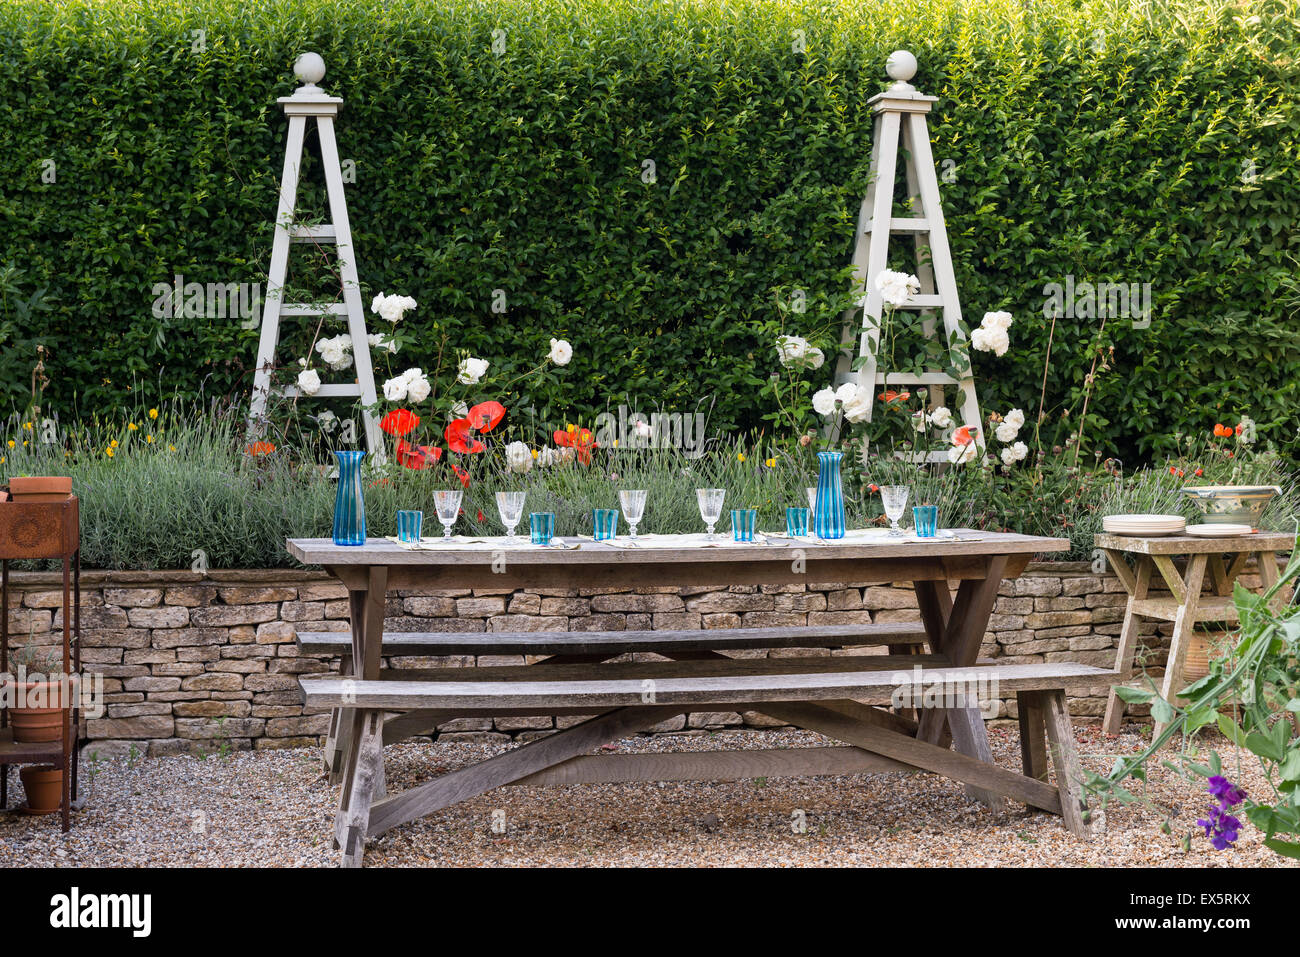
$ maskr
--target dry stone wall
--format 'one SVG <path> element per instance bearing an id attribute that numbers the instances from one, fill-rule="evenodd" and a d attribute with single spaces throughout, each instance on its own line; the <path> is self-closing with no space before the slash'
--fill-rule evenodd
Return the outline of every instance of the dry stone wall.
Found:
<path id="1" fill-rule="evenodd" d="M 105 756 L 132 752 L 154 755 L 315 745 L 327 729 L 327 715 L 304 711 L 298 687 L 299 675 L 337 672 L 339 659 L 301 656 L 294 640 L 296 631 L 347 631 L 347 603 L 343 586 L 317 571 L 212 571 L 206 574 L 183 572 L 84 572 L 82 577 L 83 659 L 85 669 L 103 674 L 106 712 L 87 722 L 88 749 Z M 387 600 L 388 631 L 565 631 L 717 628 L 916 620 L 919 616 L 910 586 L 862 583 L 809 585 L 507 591 L 492 588 L 395 592 Z M 1003 583 L 981 651 L 984 658 L 1010 662 L 1076 661 L 1111 667 L 1126 599 L 1116 577 L 1094 574 L 1086 563 L 1032 564 L 1021 578 Z M 10 628 L 16 642 L 54 643 L 63 624 L 58 575 L 17 572 L 11 576 Z M 440 738 L 489 740 L 535 737 L 574 718 L 502 718 L 453 720 L 439 729 Z M 702 733 L 731 726 L 773 727 L 778 723 L 758 713 L 713 712 L 678 716 L 655 730 Z M 1168 626 L 1146 627 L 1147 666 L 1158 675 L 1167 649 Z M 1104 686 L 1071 699 L 1071 713 L 1079 720 L 1097 719 L 1104 710 Z M 880 653 L 884 649 L 781 649 L 740 654 L 781 656 Z M 475 665 L 473 656 L 392 659 L 390 664 L 422 667 Z M 523 664 L 523 657 L 480 657 L 480 664 Z M 1015 716 L 1013 700 L 1001 702 L 999 720 Z"/>

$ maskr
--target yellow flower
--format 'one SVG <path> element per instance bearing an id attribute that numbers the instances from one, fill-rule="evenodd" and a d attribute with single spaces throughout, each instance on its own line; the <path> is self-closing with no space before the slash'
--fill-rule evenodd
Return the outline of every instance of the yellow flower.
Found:
<path id="1" fill-rule="evenodd" d="M 176 447 L 173 445 L 169 444 L 168 449 L 169 447 L 169 451 L 174 452 L 176 451 Z"/>
<path id="2" fill-rule="evenodd" d="M 742 463 L 746 461 L 746 456 L 742 453 L 737 453 L 737 457 L 738 461 Z"/>
<path id="3" fill-rule="evenodd" d="M 106 448 L 106 455 L 110 458 L 114 456 L 114 450 L 111 446 Z"/>
<path id="4" fill-rule="evenodd" d="M 159 413 L 157 408 L 152 408 L 148 410 L 148 415 L 151 420 L 157 420 Z"/>
<path id="5" fill-rule="evenodd" d="M 567 424 L 567 432 L 571 434 L 576 432 L 577 428 L 575 424 Z"/>
<path id="6" fill-rule="evenodd" d="M 23 426 L 25 429 L 30 431 L 33 430 L 33 422 L 26 422 Z"/>
<path id="7" fill-rule="evenodd" d="M 536 460 L 539 456 L 539 450 L 533 448 L 531 451 L 532 458 Z"/>
<path id="8" fill-rule="evenodd" d="M 137 431 L 138 427 L 133 421 L 128 424 L 128 431 Z"/>
<path id="9" fill-rule="evenodd" d="M 6 460 L 5 456 L 0 456 L 0 464 L 4 464 Z"/>
<path id="10" fill-rule="evenodd" d="M 115 439 L 110 441 L 110 446 L 113 448 L 117 448 L 119 445 L 119 441 Z"/>
<path id="11" fill-rule="evenodd" d="M 146 442 L 150 444 L 154 442 L 154 438 L 152 434 L 146 434 Z"/>
<path id="12" fill-rule="evenodd" d="M 613 442 L 613 446 L 616 447 L 618 446 L 618 440 L 614 438 Z"/>
<path id="13" fill-rule="evenodd" d="M 7 442 L 9 449 L 14 449 L 16 446 L 16 442 L 12 439 Z"/>
<path id="14" fill-rule="evenodd" d="M 24 439 L 23 441 L 23 445 L 25 448 L 29 444 L 28 440 Z"/>
<path id="15" fill-rule="evenodd" d="M 770 468 L 775 468 L 776 464 L 776 460 L 773 456 L 773 458 L 769 458 L 765 461 L 765 465 Z"/>

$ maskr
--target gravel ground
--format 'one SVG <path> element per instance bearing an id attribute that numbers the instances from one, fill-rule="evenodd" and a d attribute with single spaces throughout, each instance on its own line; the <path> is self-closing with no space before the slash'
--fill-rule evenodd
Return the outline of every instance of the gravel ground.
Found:
<path id="1" fill-rule="evenodd" d="M 513 788 L 496 791 L 391 831 L 370 845 L 366 865 L 551 866 L 822 866 L 826 865 L 1017 866 L 1285 866 L 1290 864 L 1263 847 L 1259 833 L 1248 826 L 1233 849 L 1217 853 L 1194 826 L 1207 804 L 1202 783 L 1153 767 L 1148 795 L 1173 813 L 1173 835 L 1159 832 L 1160 815 L 1150 809 L 1110 807 L 1105 840 L 1088 844 L 1066 833 L 1056 817 L 1015 806 L 998 816 L 965 798 L 961 785 L 934 775 L 873 774 L 811 779 Z M 75 814 L 72 832 L 61 835 L 57 815 L 40 818 L 0 811 L 0 866 L 334 866 L 328 839 L 337 793 L 319 774 L 319 749 L 224 755 L 100 761 L 86 808 Z M 451 770 L 501 751 L 497 745 L 407 743 L 387 749 L 389 791 L 404 789 L 432 769 Z M 708 735 L 626 739 L 615 744 L 622 751 L 780 747 L 828 743 L 812 733 L 736 731 Z M 1142 743 L 1135 724 L 1113 739 L 1092 728 L 1077 729 L 1082 759 L 1093 770 L 1106 771 L 1117 753 L 1133 753 Z M 1015 729 L 994 729 L 989 733 L 997 763 L 1018 771 L 1019 745 Z M 1249 768 L 1238 777 L 1251 794 L 1269 793 L 1260 773 Z M 799 809 L 806 815 L 807 833 L 794 833 L 791 816 Z M 504 811 L 506 834 L 493 834 L 493 814 Z M 21 788 L 12 772 L 10 803 L 21 801 Z M 1180 838 L 1194 830 L 1190 853 L 1182 851 Z"/>

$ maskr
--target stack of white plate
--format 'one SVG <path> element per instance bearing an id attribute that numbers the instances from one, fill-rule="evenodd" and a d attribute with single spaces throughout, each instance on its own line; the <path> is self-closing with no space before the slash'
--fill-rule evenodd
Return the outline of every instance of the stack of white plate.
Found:
<path id="1" fill-rule="evenodd" d="M 1129 536 L 1151 537 L 1166 536 L 1182 533 L 1186 526 L 1186 519 L 1178 515 L 1166 514 L 1122 514 L 1103 517 L 1103 528 L 1107 533 Z"/>

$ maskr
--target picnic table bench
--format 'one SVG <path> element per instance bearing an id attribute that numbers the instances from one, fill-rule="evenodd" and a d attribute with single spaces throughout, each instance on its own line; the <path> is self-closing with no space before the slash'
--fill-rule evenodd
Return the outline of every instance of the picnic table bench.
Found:
<path id="1" fill-rule="evenodd" d="M 290 539 L 288 551 L 305 564 L 321 564 L 348 587 L 351 633 L 304 633 L 298 637 L 304 654 L 341 654 L 345 674 L 299 680 L 307 707 L 333 710 L 326 760 L 341 789 L 333 836 L 344 865 L 360 866 L 367 838 L 498 787 L 616 781 L 713 780 L 891 771 L 933 771 L 964 783 L 970 796 L 994 808 L 1007 798 L 1060 815 L 1068 829 L 1086 839 L 1097 829 L 1088 819 L 1065 692 L 1070 688 L 1110 683 L 1112 671 L 1069 662 L 1007 665 L 979 663 L 978 652 L 1001 580 L 1018 576 L 1034 554 L 1068 548 L 1066 540 L 959 529 L 956 538 L 916 541 L 718 543 L 709 547 L 678 547 L 673 536 L 655 536 L 636 549 L 586 541 L 579 548 L 426 546 L 412 550 L 381 538 L 350 548 L 326 540 Z M 920 610 L 920 622 L 656 631 L 445 633 L 382 633 L 387 589 L 590 587 L 912 581 Z M 587 719 L 472 766 L 444 774 L 389 796 L 384 782 L 383 746 L 456 718 L 579 714 Z M 684 713 L 724 709 L 757 712 L 844 743 L 838 747 L 639 754 L 592 754 L 598 746 Z M 979 706 L 981 699 L 1007 692 L 1018 695 L 1023 774 L 994 764 Z M 534 664 L 428 668 L 382 667 L 383 656 L 472 655 L 541 656 Z M 886 654 L 778 658 L 730 657 L 731 650 L 782 647 L 856 648 L 882 645 Z M 630 652 L 654 652 L 665 661 L 610 661 Z M 1049 755 L 1057 776 L 1047 784 Z"/>

